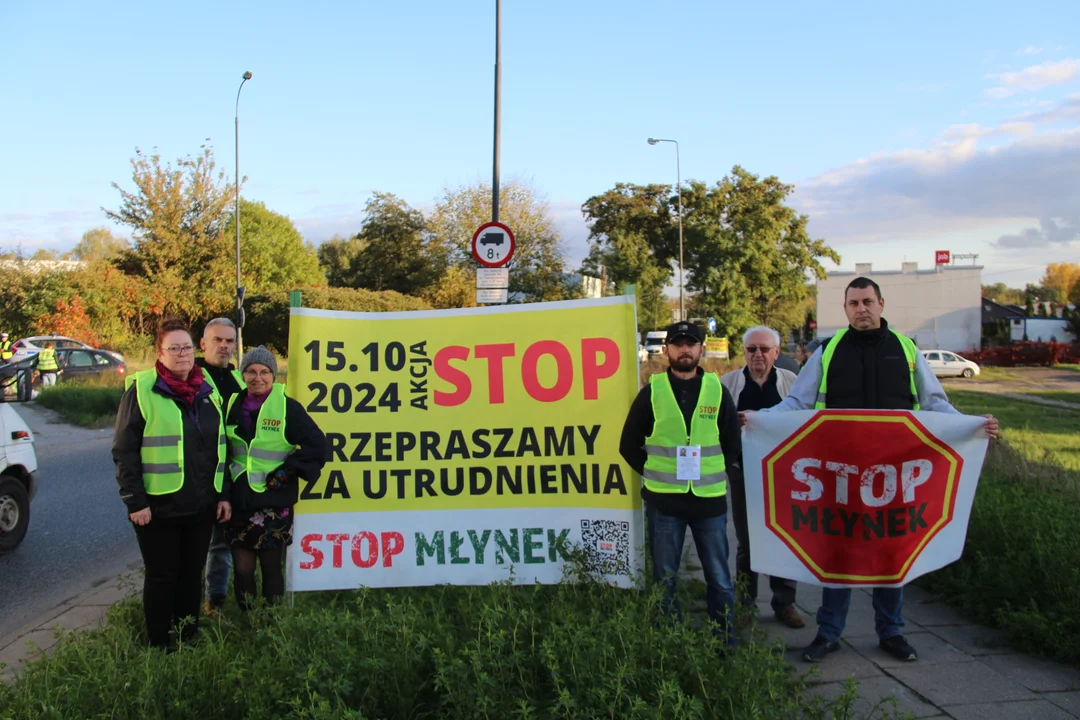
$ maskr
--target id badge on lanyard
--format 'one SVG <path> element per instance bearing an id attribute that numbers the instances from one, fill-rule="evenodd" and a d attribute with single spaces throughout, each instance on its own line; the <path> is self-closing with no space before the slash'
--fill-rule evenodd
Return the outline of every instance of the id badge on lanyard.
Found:
<path id="1" fill-rule="evenodd" d="M 676 475 L 678 480 L 683 481 L 696 481 L 700 479 L 701 475 L 701 446 L 677 446 L 677 460 Z"/>

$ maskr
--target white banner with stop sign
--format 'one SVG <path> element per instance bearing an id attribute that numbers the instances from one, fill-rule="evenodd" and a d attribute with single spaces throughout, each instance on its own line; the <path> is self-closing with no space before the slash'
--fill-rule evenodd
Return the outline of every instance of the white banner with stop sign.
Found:
<path id="1" fill-rule="evenodd" d="M 825 410 L 751 414 L 742 438 L 752 569 L 757 572 L 824 586 L 900 586 L 960 558 L 973 502 L 988 443 L 983 418 L 934 412 Z"/>

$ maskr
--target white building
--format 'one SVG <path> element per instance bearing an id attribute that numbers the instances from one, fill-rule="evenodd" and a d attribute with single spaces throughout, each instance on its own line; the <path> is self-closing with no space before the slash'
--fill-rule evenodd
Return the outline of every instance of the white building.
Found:
<path id="1" fill-rule="evenodd" d="M 844 307 L 844 292 L 850 281 L 859 276 L 866 276 L 880 285 L 885 304 L 883 316 L 893 329 L 913 339 L 920 349 L 940 349 L 962 352 L 981 348 L 982 334 L 981 266 L 942 265 L 932 269 L 918 270 L 917 263 L 908 262 L 898 271 L 874 271 L 870 264 L 856 264 L 855 272 L 833 272 L 817 284 L 817 335 L 825 339 L 848 325 Z"/>
<path id="2" fill-rule="evenodd" d="M 1016 318 L 1011 321 L 1011 329 L 1010 340 L 1015 341 L 1052 342 L 1076 342 L 1069 322 L 1060 318 L 1051 318 L 1033 317 L 1031 318 Z"/>

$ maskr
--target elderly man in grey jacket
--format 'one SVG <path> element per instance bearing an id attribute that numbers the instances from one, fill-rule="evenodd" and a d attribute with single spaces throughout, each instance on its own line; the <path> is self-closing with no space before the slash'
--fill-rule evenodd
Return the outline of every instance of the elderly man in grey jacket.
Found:
<path id="1" fill-rule="evenodd" d="M 721 382 L 735 401 L 739 412 L 761 410 L 778 404 L 788 395 L 796 377 L 796 373 L 774 366 L 780 353 L 780 337 L 776 330 L 763 326 L 749 328 L 743 337 L 743 349 L 746 360 L 746 367 L 722 375 Z M 739 602 L 751 605 L 756 602 L 758 578 L 751 568 L 745 487 L 742 480 L 742 474 L 738 474 L 738 482 L 733 475 L 729 482 L 730 505 L 737 536 L 736 569 L 736 585 L 740 593 Z M 770 587 L 772 591 L 771 606 L 778 620 L 789 627 L 801 629 L 806 623 L 795 607 L 796 581 L 770 576 Z"/>

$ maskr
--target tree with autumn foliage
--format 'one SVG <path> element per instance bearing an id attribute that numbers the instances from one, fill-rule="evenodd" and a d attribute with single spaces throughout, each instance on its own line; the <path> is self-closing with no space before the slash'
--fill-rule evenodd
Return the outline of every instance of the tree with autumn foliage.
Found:
<path id="1" fill-rule="evenodd" d="M 516 244 L 515 254 L 508 264 L 510 302 L 530 302 L 560 300 L 574 297 L 576 291 L 567 284 L 567 270 L 560 236 L 552 220 L 547 200 L 539 190 L 522 180 L 511 180 L 500 185 L 500 220 L 513 230 Z M 426 227 L 430 235 L 432 256 L 447 258 L 447 268 L 457 268 L 452 274 L 438 277 L 433 284 L 456 283 L 457 288 L 474 281 L 476 262 L 471 253 L 471 240 L 476 229 L 491 219 L 492 190 L 490 184 L 479 182 L 446 190 L 427 219 Z M 435 287 L 420 292 L 438 306 L 439 289 Z M 458 297 L 463 293 L 457 289 L 444 294 L 447 298 Z M 475 296 L 475 283 L 470 291 Z"/>
<path id="2" fill-rule="evenodd" d="M 134 247 L 119 256 L 116 263 L 126 274 L 147 279 L 152 303 L 161 313 L 192 319 L 220 314 L 231 308 L 235 282 L 231 278 L 229 258 L 222 235 L 229 218 L 228 208 L 234 187 L 226 181 L 224 171 L 217 171 L 211 146 L 203 145 L 199 154 L 180 158 L 175 164 L 163 163 L 159 154 L 145 155 L 138 148 L 131 162 L 134 191 L 126 190 L 114 181 L 113 186 L 120 192 L 121 202 L 117 210 L 102 209 L 111 220 L 131 229 Z"/>
<path id="3" fill-rule="evenodd" d="M 1080 298 L 1080 264 L 1064 262 L 1048 264 L 1039 285 L 1049 291 L 1053 297 L 1047 298 L 1059 304 L 1070 302 L 1076 303 Z"/>

